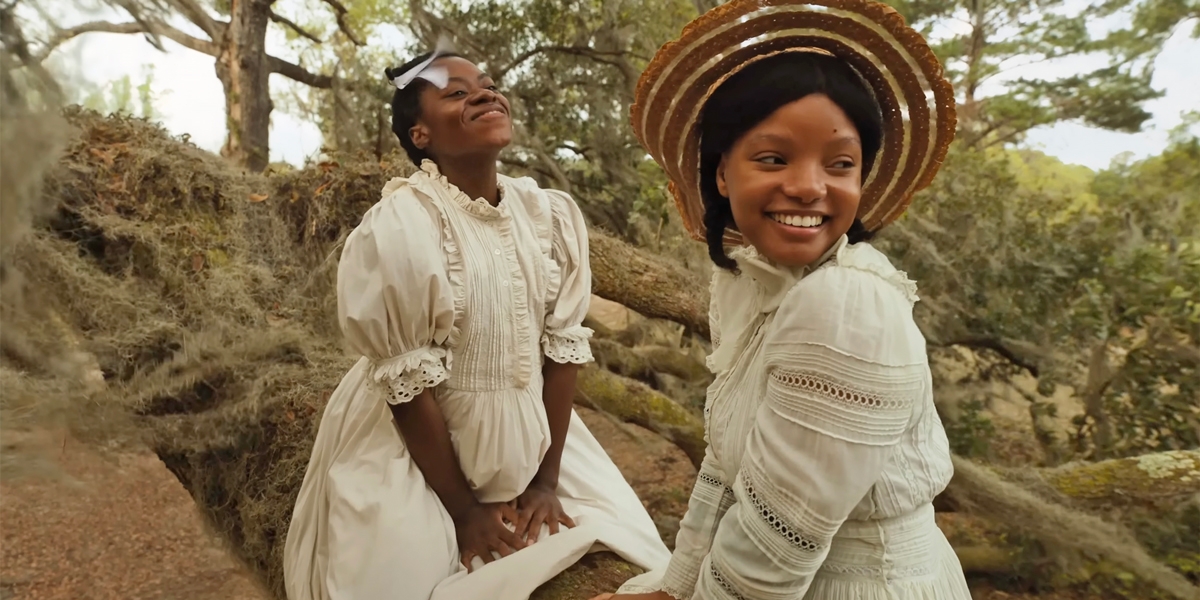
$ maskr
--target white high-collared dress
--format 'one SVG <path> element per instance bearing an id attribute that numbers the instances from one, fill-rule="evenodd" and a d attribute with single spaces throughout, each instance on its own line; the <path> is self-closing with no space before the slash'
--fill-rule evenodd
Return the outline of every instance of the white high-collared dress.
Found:
<path id="1" fill-rule="evenodd" d="M 971 600 L 958 559 L 935 522 L 931 500 L 948 485 L 952 472 L 948 442 L 934 405 L 925 341 L 912 316 L 917 287 L 869 243 L 848 244 L 844 235 L 811 270 L 779 267 L 747 247 L 734 252 L 740 274 L 718 270 L 713 279 L 711 313 L 714 350 L 708 363 L 716 375 L 706 402 L 706 434 L 709 444 L 668 566 L 633 579 L 621 589 L 627 593 L 662 591 L 679 600 Z"/>
<path id="2" fill-rule="evenodd" d="M 486 566 L 476 557 L 472 574 L 461 566 L 453 522 L 408 452 L 387 404 L 404 403 L 431 387 L 445 417 L 461 467 L 480 502 L 507 502 L 517 497 L 534 477 L 551 441 L 543 400 L 542 361 L 579 364 L 591 361 L 590 331 L 581 326 L 589 306 L 590 282 L 586 229 L 579 209 L 565 193 L 540 189 L 531 179 L 500 178 L 502 201 L 497 206 L 465 196 L 427 160 L 413 177 L 393 179 L 345 243 L 338 272 L 339 319 L 349 346 L 362 356 L 332 395 L 324 413 L 284 547 L 285 584 L 289 600 L 526 600 L 532 591 L 591 551 L 606 548 L 647 569 L 664 565 L 670 556 L 643 505 L 583 422 L 573 413 L 561 460 L 557 496 L 577 526 L 550 536 L 545 525 L 537 543 Z"/>

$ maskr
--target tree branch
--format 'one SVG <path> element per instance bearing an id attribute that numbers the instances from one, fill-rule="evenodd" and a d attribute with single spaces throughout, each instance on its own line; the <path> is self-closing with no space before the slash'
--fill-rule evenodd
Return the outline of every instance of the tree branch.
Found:
<path id="1" fill-rule="evenodd" d="M 146 28 L 138 22 L 120 23 L 113 23 L 102 21 L 96 21 L 57 31 L 43 47 L 39 53 L 33 57 L 34 62 L 41 63 L 58 47 L 78 36 L 94 32 L 125 34 L 146 33 Z"/>
<path id="2" fill-rule="evenodd" d="M 326 89 L 332 88 L 334 79 L 332 76 L 313 73 L 296 64 L 268 55 L 266 58 L 267 66 L 270 71 L 315 88 Z"/>
<path id="3" fill-rule="evenodd" d="M 161 23 L 154 23 L 155 30 L 149 33 L 159 34 L 189 49 L 214 57 L 218 56 L 220 51 L 218 45 L 212 41 L 199 39 L 171 26 Z"/>
<path id="4" fill-rule="evenodd" d="M 204 8 L 194 0 L 167 0 L 173 6 L 191 22 L 203 31 L 215 42 L 223 36 L 228 25 L 212 18 Z"/>
<path id="5" fill-rule="evenodd" d="M 292 30 L 297 34 L 318 44 L 324 43 L 320 38 L 304 29 L 292 21 L 272 11 L 271 10 L 269 17 L 271 21 L 282 25 Z"/>
<path id="6" fill-rule="evenodd" d="M 39 63 L 44 60 L 59 46 L 76 37 L 89 33 L 105 33 L 128 34 L 140 33 L 151 35 L 160 35 L 178 43 L 183 46 L 192 50 L 216 57 L 219 49 L 215 43 L 194 37 L 178 29 L 160 22 L 146 23 L 133 22 L 123 23 L 115 23 L 100 21 L 96 21 L 59 31 L 36 58 Z"/>
<path id="7" fill-rule="evenodd" d="M 336 21 L 339 29 L 355 46 L 365 46 L 364 42 L 358 39 L 346 22 L 346 16 L 348 12 L 347 8 L 338 0 L 322 0 L 336 12 Z"/>
<path id="8" fill-rule="evenodd" d="M 944 347 L 959 346 L 970 348 L 991 350 L 1013 364 L 1026 370 L 1034 377 L 1038 377 L 1040 373 L 1038 365 L 1033 361 L 1021 356 L 1014 350 L 998 339 L 992 338 L 964 338 L 938 344 L 930 344 Z"/>

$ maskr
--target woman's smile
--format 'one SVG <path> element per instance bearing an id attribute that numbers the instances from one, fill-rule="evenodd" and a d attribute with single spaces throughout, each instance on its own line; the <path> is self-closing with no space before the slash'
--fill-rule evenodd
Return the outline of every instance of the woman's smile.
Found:
<path id="1" fill-rule="evenodd" d="M 507 111 L 500 105 L 494 105 L 480 110 L 476 110 L 469 120 L 474 121 L 485 121 L 506 120 L 508 117 Z"/>
<path id="2" fill-rule="evenodd" d="M 829 219 L 822 216 L 817 216 L 775 213 L 767 213 L 767 217 L 778 231 L 778 236 L 784 240 L 796 244 L 806 244 L 823 236 L 829 225 Z"/>

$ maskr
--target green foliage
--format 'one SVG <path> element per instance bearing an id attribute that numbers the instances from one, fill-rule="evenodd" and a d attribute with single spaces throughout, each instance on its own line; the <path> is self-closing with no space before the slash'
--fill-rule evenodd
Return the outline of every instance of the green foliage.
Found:
<path id="1" fill-rule="evenodd" d="M 958 455 L 970 458 L 987 456 L 990 450 L 990 439 L 995 435 L 995 429 L 990 419 L 986 416 L 984 404 L 981 400 L 976 399 L 963 402 L 960 406 L 961 413 L 956 417 L 951 419 L 943 419 L 944 426 L 950 443 L 951 451 Z"/>
<path id="2" fill-rule="evenodd" d="M 135 116 L 146 119 L 153 119 L 159 116 L 154 107 L 156 95 L 152 90 L 154 79 L 153 65 L 146 65 L 143 70 L 144 74 L 141 82 L 135 84 L 132 78 L 128 75 L 99 86 L 81 89 L 77 102 L 84 107 L 106 115 L 119 114 Z"/>
<path id="3" fill-rule="evenodd" d="M 923 287 L 917 315 L 933 346 L 967 346 L 1008 360 L 984 363 L 985 372 L 971 377 L 1004 381 L 1023 370 L 1039 375 L 1038 404 L 1060 386 L 1071 387 L 1088 411 L 1076 422 L 1075 451 L 1084 456 L 1104 457 L 1200 446 L 1200 237 L 1200 141 L 1181 132 L 1164 154 L 1133 164 L 1117 164 L 1096 176 L 1036 152 L 955 147 L 937 181 L 916 201 L 906 217 L 884 233 L 881 243 Z"/>
<path id="4" fill-rule="evenodd" d="M 1196 0 L 1089 0 L 1084 3 L 1061 0 L 989 0 L 891 0 L 891 4 L 904 14 L 907 20 L 931 38 L 932 43 L 960 97 L 960 137 L 968 146 L 978 147 L 1019 141 L 1027 130 L 1063 120 L 1076 120 L 1098 128 L 1137 132 L 1150 116 L 1143 105 L 1162 94 L 1150 86 L 1155 56 L 1178 23 L 1200 14 Z M 1063 59 L 1088 55 L 1106 55 L 1109 59 L 1104 67 L 1088 72 L 1040 78 L 1016 76 L 1024 66 L 1042 63 L 1062 63 Z M 1115 31 L 1091 33 L 1104 27 L 1101 18 L 1119 13 L 1132 15 L 1129 26 Z M 986 95 L 985 90 L 998 87 L 1000 92 Z"/>

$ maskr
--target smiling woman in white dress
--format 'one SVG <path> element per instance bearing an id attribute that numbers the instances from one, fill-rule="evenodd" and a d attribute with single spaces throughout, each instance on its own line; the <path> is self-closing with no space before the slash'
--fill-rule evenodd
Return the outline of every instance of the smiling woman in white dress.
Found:
<path id="1" fill-rule="evenodd" d="M 397 88 L 393 102 L 393 128 L 419 171 L 407 179 L 393 179 L 345 243 L 338 272 L 338 316 L 349 346 L 362 356 L 328 401 L 290 526 L 283 560 L 289 600 L 526 600 L 534 589 L 595 549 L 607 548 L 645 569 L 663 566 L 670 556 L 639 499 L 571 407 L 578 366 L 591 360 L 588 329 L 581 326 L 591 298 L 587 234 L 580 210 L 566 194 L 497 174 L 495 161 L 512 136 L 508 102 L 488 77 L 469 61 L 439 49 L 387 74 Z"/>
<path id="2" fill-rule="evenodd" d="M 936 524 L 931 500 L 948 484 L 953 471 L 947 440 L 934 406 L 924 338 L 912 318 L 917 286 L 868 243 L 873 233 L 902 214 L 915 192 L 931 181 L 955 134 L 953 92 L 924 40 L 890 7 L 867 0 L 733 0 L 703 15 L 659 51 L 639 83 L 632 119 L 638 138 L 667 173 L 686 227 L 707 245 L 717 269 L 712 282 L 713 382 L 706 403 L 707 450 L 668 567 L 632 579 L 613 600 L 969 600 L 970 594 L 956 556 Z"/>

